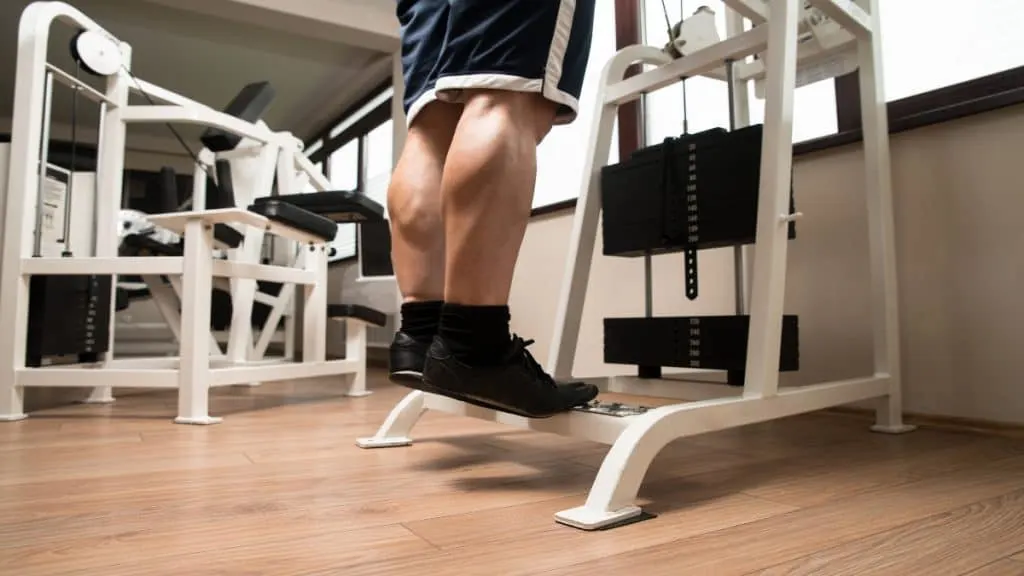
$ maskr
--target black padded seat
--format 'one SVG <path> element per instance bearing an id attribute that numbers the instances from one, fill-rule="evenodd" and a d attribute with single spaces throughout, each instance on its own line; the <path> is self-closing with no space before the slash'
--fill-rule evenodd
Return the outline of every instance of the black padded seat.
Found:
<path id="1" fill-rule="evenodd" d="M 129 289 L 118 286 L 115 292 L 115 311 L 122 311 L 128 308 L 133 301 L 148 299 L 151 295 L 148 288 L 137 288 Z"/>
<path id="2" fill-rule="evenodd" d="M 173 244 L 165 244 L 145 235 L 129 234 L 122 240 L 122 245 L 138 256 L 183 256 L 183 241 Z M 225 224 L 214 224 L 213 235 L 215 240 L 231 248 L 238 248 L 244 242 L 244 235 L 232 227 Z"/>
<path id="3" fill-rule="evenodd" d="M 383 206 L 364 195 L 349 191 L 326 191 L 259 198 L 255 201 L 255 205 L 276 201 L 284 201 L 294 206 L 327 218 L 338 223 L 372 221 L 380 221 L 384 219 L 384 210 Z"/>
<path id="4" fill-rule="evenodd" d="M 280 197 L 270 197 L 262 201 L 258 201 L 248 207 L 249 211 L 259 214 L 271 220 L 317 237 L 325 242 L 332 242 L 336 236 L 338 227 L 335 222 L 323 216 L 296 206 Z"/>
<path id="5" fill-rule="evenodd" d="M 366 306 L 349 304 L 329 304 L 327 308 L 327 317 L 332 319 L 351 318 L 357 319 L 376 326 L 382 327 L 386 325 L 387 321 L 387 317 L 385 313 L 375 309 Z"/>
<path id="6" fill-rule="evenodd" d="M 171 244 L 165 244 L 145 235 L 133 234 L 129 234 L 124 237 L 122 241 L 122 256 L 183 256 L 183 247 L 181 243 Z"/>

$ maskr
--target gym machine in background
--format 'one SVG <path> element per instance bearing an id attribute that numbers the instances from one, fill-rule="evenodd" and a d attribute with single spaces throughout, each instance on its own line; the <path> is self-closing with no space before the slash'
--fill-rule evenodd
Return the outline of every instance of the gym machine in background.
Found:
<path id="1" fill-rule="evenodd" d="M 530 420 L 415 390 L 397 404 L 374 436 L 357 440 L 364 449 L 410 445 L 412 428 L 426 409 L 433 409 L 611 445 L 584 505 L 556 513 L 557 522 L 585 530 L 614 527 L 645 516 L 634 500 L 650 464 L 665 445 L 680 438 L 867 400 L 878 402 L 875 431 L 895 434 L 912 430 L 902 419 L 896 281 L 887 115 L 883 86 L 878 0 L 725 0 L 731 24 L 727 38 L 721 40 L 706 7 L 673 28 L 672 41 L 663 49 L 637 45 L 621 49 L 603 68 L 561 293 L 547 368 L 559 381 L 573 380 L 572 372 L 599 221 L 603 217 L 605 254 L 623 257 L 682 252 L 688 266 L 686 294 L 698 297 L 695 267 L 698 251 L 717 246 L 753 246 L 750 309 L 734 316 L 613 318 L 605 320 L 605 360 L 640 366 L 640 375 L 590 379 L 604 391 L 677 400 L 655 408 L 597 403 L 545 420 Z M 795 87 L 854 71 L 859 71 L 863 125 L 866 198 L 871 261 L 874 332 L 874 373 L 859 379 L 779 388 L 780 371 L 798 369 L 796 317 L 783 315 L 788 240 L 794 236 L 797 218 L 792 195 L 792 127 Z M 618 106 L 695 75 L 729 82 L 732 90 L 746 90 L 750 81 L 765 99 L 765 124 L 690 134 L 641 150 L 614 166 L 606 166 Z M 709 383 L 696 378 L 710 370 L 743 371 L 742 387 Z M 626 70 L 639 61 L 647 70 L 627 79 Z M 683 367 L 685 374 L 661 375 L 662 366 Z"/>
<path id="2" fill-rule="evenodd" d="M 210 424 L 221 420 L 208 414 L 208 394 L 211 387 L 326 376 L 342 376 L 346 395 L 366 395 L 366 324 L 384 325 L 385 314 L 365 307 L 327 304 L 327 267 L 329 247 L 341 223 L 382 220 L 384 208 L 365 197 L 349 191 L 329 191 L 329 181 L 301 154 L 302 143 L 289 133 L 272 131 L 260 118 L 274 93 L 264 82 L 248 86 L 221 112 L 143 80 L 131 72 L 131 49 L 78 10 L 63 2 L 35 2 L 26 8 L 20 21 L 12 134 L 5 190 L 2 275 L 0 282 L 0 323 L 6 328 L 0 340 L 0 420 L 24 419 L 23 389 L 30 387 L 88 387 L 93 401 L 111 401 L 113 387 L 177 389 L 179 423 Z M 166 213 L 126 217 L 122 210 L 126 125 L 152 122 L 163 124 L 188 123 L 207 127 L 195 162 L 189 206 L 165 206 Z M 178 357 L 114 358 L 113 309 L 118 275 L 141 276 L 179 342 Z M 62 172 L 47 159 L 53 90 L 59 85 L 74 90 L 76 108 L 80 99 L 99 107 L 96 173 Z M 265 357 L 266 343 L 283 319 L 287 333 L 295 298 L 303 295 L 301 357 Z M 47 61 L 50 28 L 56 20 L 76 29 L 71 52 L 78 69 L 73 75 Z M 211 295 L 215 283 L 227 287 L 232 307 L 227 349 L 222 351 L 210 331 Z M 347 322 L 345 359 L 326 358 L 326 323 L 330 318 Z M 279 286 L 265 294 L 272 306 L 257 340 L 252 323 L 259 282 Z M 134 219 L 132 235 L 150 241 L 146 253 L 122 254 L 123 222 Z M 275 238 L 275 253 L 265 258 L 266 239 Z M 140 95 L 148 104 L 129 104 L 130 93 Z M 81 72 L 106 88 L 98 89 L 80 77 Z M 316 192 L 298 193 L 308 183 Z"/>

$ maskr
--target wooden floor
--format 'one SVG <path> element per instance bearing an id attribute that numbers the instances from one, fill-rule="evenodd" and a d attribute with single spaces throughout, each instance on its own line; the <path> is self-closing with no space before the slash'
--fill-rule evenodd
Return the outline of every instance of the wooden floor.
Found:
<path id="1" fill-rule="evenodd" d="M 174 394 L 123 395 L 115 406 L 77 406 L 42 412 L 20 423 L 0 423 L 0 575 L 292 575 L 614 575 L 634 571 L 648 576 L 773 574 L 925 575 L 1024 576 L 1024 440 L 927 429 L 896 437 L 871 434 L 860 417 L 819 413 L 676 442 L 657 459 L 640 493 L 655 519 L 610 531 L 586 533 L 553 523 L 554 512 L 581 504 L 606 447 L 429 412 L 416 429 L 418 443 L 408 448 L 360 450 L 353 439 L 373 432 L 402 391 L 375 377 L 374 396 L 349 400 L 315 384 L 275 384 L 217 392 L 212 411 L 226 420 L 211 428 L 173 425 Z"/>

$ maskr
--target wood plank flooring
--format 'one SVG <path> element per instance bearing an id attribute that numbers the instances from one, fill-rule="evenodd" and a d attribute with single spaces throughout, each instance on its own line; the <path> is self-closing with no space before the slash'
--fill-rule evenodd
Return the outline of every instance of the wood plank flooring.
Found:
<path id="1" fill-rule="evenodd" d="M 860 415 L 819 413 L 696 437 L 672 444 L 656 459 L 641 491 L 641 501 L 656 519 L 609 531 L 586 533 L 555 524 L 552 513 L 582 503 L 607 447 L 443 414 L 427 413 L 415 430 L 416 445 L 404 448 L 360 450 L 353 439 L 372 433 L 404 392 L 374 372 L 370 398 L 346 399 L 325 384 L 283 383 L 216 391 L 210 411 L 226 420 L 211 428 L 173 425 L 174 394 L 125 393 L 114 406 L 73 406 L 40 412 L 19 423 L 0 423 L 0 574 L 24 576 L 274 575 L 402 575 L 407 574 L 589 576 L 637 571 L 646 575 L 831 575 L 1024 576 L 1024 439 L 926 428 L 905 436 L 873 435 Z"/>

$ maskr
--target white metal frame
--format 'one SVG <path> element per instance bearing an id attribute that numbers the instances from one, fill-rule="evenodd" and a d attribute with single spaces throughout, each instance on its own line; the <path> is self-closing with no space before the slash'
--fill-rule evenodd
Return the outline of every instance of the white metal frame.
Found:
<path id="1" fill-rule="evenodd" d="M 742 390 L 665 378 L 658 380 L 618 377 L 597 381 L 604 391 L 685 400 L 637 415 L 620 418 L 576 411 L 539 421 L 483 409 L 419 391 L 408 394 L 394 409 L 374 436 L 357 440 L 364 449 L 411 444 L 410 432 L 423 411 L 431 409 L 505 423 L 516 427 L 565 435 L 611 445 L 584 505 L 556 513 L 557 522 L 588 530 L 616 525 L 642 513 L 634 499 L 651 462 L 664 446 L 679 438 L 872 399 L 877 402 L 877 421 L 872 430 L 898 434 L 913 429 L 902 422 L 895 258 L 886 107 L 882 83 L 878 9 L 879 0 L 861 0 L 858 6 L 847 0 L 812 0 L 856 36 L 864 130 L 865 184 L 870 241 L 874 330 L 874 373 L 862 378 L 780 389 L 778 366 L 787 258 L 787 223 L 796 216 L 788 212 L 791 174 L 793 101 L 798 67 L 797 33 L 802 0 L 771 0 L 769 18 L 757 26 L 675 60 L 653 47 L 633 46 L 621 50 L 605 65 L 598 95 L 598 111 L 593 120 L 585 173 L 575 214 L 566 274 L 562 286 L 549 360 L 551 371 L 557 379 L 570 381 L 600 215 L 600 168 L 607 162 L 617 106 L 687 77 L 714 73 L 729 59 L 737 62 L 756 53 L 764 53 L 767 89 L 756 240 L 754 254 L 746 382 Z M 657 67 L 624 80 L 626 68 L 637 61 Z"/>
<path id="2" fill-rule="evenodd" d="M 242 206 L 270 191 L 275 167 L 279 195 L 296 194 L 300 174 L 310 179 L 316 191 L 330 190 L 328 181 L 301 153 L 301 142 L 289 133 L 272 131 L 262 122 L 250 124 L 131 75 L 131 48 L 75 8 L 62 2 L 35 2 L 26 8 L 20 21 L 10 163 L 6 194 L 3 254 L 0 282 L 0 324 L 6 327 L 0 339 L 0 420 L 24 419 L 23 390 L 28 387 L 92 387 L 92 400 L 112 401 L 112 387 L 178 389 L 178 423 L 211 424 L 221 420 L 208 414 L 209 388 L 264 381 L 344 375 L 347 395 L 365 395 L 365 324 L 349 318 L 345 360 L 326 360 L 327 269 L 326 246 L 322 240 L 244 209 L 194 210 L 149 217 L 153 223 L 184 236 L 185 250 L 182 257 L 117 257 L 117 218 L 121 202 L 126 124 L 140 122 L 182 122 L 220 128 L 243 137 L 241 146 L 223 155 L 233 161 L 237 204 Z M 180 286 L 179 357 L 114 359 L 115 314 L 110 319 L 110 350 L 96 364 L 26 368 L 25 361 L 30 276 L 44 274 L 169 276 Z M 51 92 L 55 79 L 101 105 L 96 184 L 94 255 L 69 257 L 32 257 L 40 167 L 46 167 Z M 261 359 L 265 333 L 253 346 L 250 317 L 257 279 L 302 286 L 305 294 L 301 361 Z M 55 20 L 105 35 L 121 48 L 123 69 L 108 77 L 105 92 L 99 92 L 47 62 L 47 49 L 51 26 Z M 212 349 L 209 325 L 211 288 L 215 278 L 228 278 L 235 306 L 227 352 Z M 299 261 L 274 266 L 257 263 L 264 233 L 289 240 Z M 245 234 L 245 245 L 224 259 L 214 257 L 219 251 L 211 236 L 214 224 L 232 224 Z M 205 206 L 205 171 L 195 166 L 193 206 Z M 157 105 L 129 105 L 131 91 L 147 94 Z M 199 164 L 212 166 L 217 156 L 207 149 L 199 154 Z M 277 301 L 282 313 L 294 300 L 289 293 Z"/>

